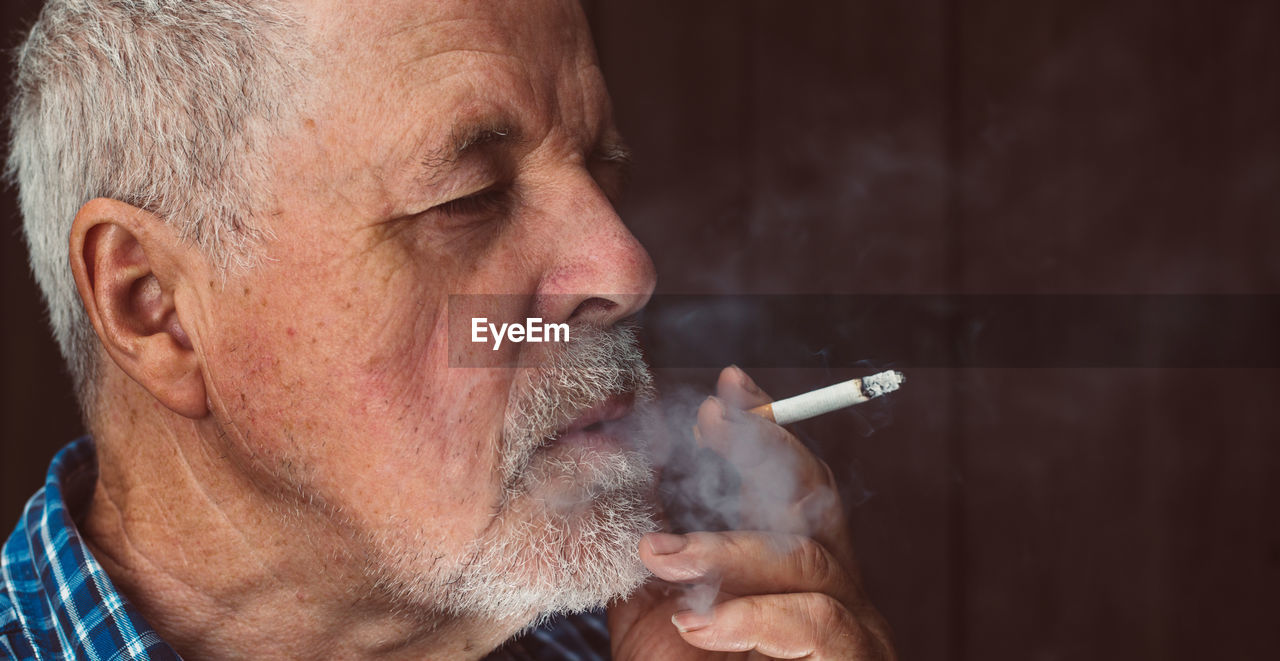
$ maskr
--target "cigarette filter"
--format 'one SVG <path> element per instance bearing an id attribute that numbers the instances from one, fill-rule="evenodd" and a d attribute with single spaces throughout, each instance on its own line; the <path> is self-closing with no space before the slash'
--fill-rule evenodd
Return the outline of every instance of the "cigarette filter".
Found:
<path id="1" fill-rule="evenodd" d="M 781 425 L 793 423 L 861 403 L 899 389 L 905 381 L 905 375 L 901 372 L 893 370 L 843 382 L 753 408 L 749 411 Z"/>

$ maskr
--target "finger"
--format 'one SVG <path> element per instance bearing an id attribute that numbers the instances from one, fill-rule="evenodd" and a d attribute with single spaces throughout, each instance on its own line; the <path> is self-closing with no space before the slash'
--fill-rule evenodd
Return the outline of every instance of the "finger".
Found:
<path id="1" fill-rule="evenodd" d="M 887 641 L 882 641 L 877 634 L 865 626 L 840 602 L 824 594 L 803 593 L 747 596 L 726 601 L 705 612 L 681 611 L 673 615 L 672 620 L 684 640 L 693 646 L 710 651 L 739 652 L 755 651 L 770 657 L 783 659 L 881 661 L 889 658 Z"/>
<path id="2" fill-rule="evenodd" d="M 723 456 L 756 488 L 770 491 L 779 496 L 791 495 L 793 500 L 804 496 L 815 486 L 834 487 L 834 479 L 826 464 L 813 455 L 796 437 L 780 426 L 731 406 L 718 397 L 709 397 L 698 409 L 694 435 L 697 442 Z"/>
<path id="3" fill-rule="evenodd" d="M 773 398 L 764 392 L 745 371 L 735 365 L 723 369 L 719 375 L 716 386 L 716 396 L 724 400 L 731 406 L 744 410 L 772 402 Z"/>
<path id="4" fill-rule="evenodd" d="M 865 600 L 855 574 L 836 555 L 812 538 L 763 532 L 730 531 L 717 533 L 701 532 L 679 535 L 656 533 L 647 535 L 640 544 L 640 559 L 657 577 L 672 583 L 718 584 L 721 591 L 736 595 L 783 593 L 822 593 L 848 604 L 860 603 Z"/>
<path id="5" fill-rule="evenodd" d="M 719 398 L 709 397 L 699 408 L 694 432 L 695 442 L 725 458 L 742 476 L 740 511 L 744 529 L 759 529 L 812 536 L 840 554 L 851 555 L 852 551 L 843 508 L 832 471 L 787 430 L 766 420 L 727 406 Z"/>

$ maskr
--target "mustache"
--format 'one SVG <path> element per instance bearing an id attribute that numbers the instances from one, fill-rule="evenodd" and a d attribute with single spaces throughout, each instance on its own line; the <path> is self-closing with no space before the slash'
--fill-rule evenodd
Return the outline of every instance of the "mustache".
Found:
<path id="1" fill-rule="evenodd" d="M 524 369 L 509 395 L 503 431 L 502 474 L 508 491 L 517 490 L 537 450 L 554 440 L 559 431 L 590 409 L 615 396 L 632 394 L 638 407 L 655 399 L 653 378 L 637 340 L 637 326 L 630 321 L 608 327 L 586 326 L 572 328 L 570 341 L 554 348 L 538 366 Z"/>

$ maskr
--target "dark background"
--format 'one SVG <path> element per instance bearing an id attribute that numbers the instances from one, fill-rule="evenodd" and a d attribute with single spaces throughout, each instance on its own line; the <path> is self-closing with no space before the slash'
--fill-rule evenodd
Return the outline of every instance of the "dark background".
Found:
<path id="1" fill-rule="evenodd" d="M 631 193 L 621 210 L 658 265 L 661 294 L 1280 294 L 1280 2 L 942 0 L 818 2 L 700 1 L 587 3 L 619 121 L 639 157 Z M 895 627 L 901 653 L 908 659 L 1270 659 L 1280 653 L 1280 444 L 1280 369 L 1057 368 L 916 368 L 894 400 L 814 420 L 800 427 L 844 480 L 869 591 Z M 10 190 L 3 203 L 3 439 L 0 443 L 0 520 L 13 522 L 56 448 L 78 434 L 79 422 L 26 265 Z M 865 371 L 817 368 L 756 370 L 765 388 L 781 397 Z M 38 3 L 8 0 L 9 45 Z M 710 383 L 714 371 L 663 369 L 663 380 Z M 1161 326 L 1151 324 L 1151 343 L 1162 342 Z"/>

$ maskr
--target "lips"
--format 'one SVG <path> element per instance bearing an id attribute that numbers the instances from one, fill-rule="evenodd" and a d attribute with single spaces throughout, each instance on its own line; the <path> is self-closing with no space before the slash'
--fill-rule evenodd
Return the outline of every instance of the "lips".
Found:
<path id="1" fill-rule="evenodd" d="M 635 395 L 632 391 L 624 394 L 615 395 L 586 410 L 556 435 L 561 438 L 583 432 L 592 432 L 608 423 L 625 417 L 634 409 Z"/>

